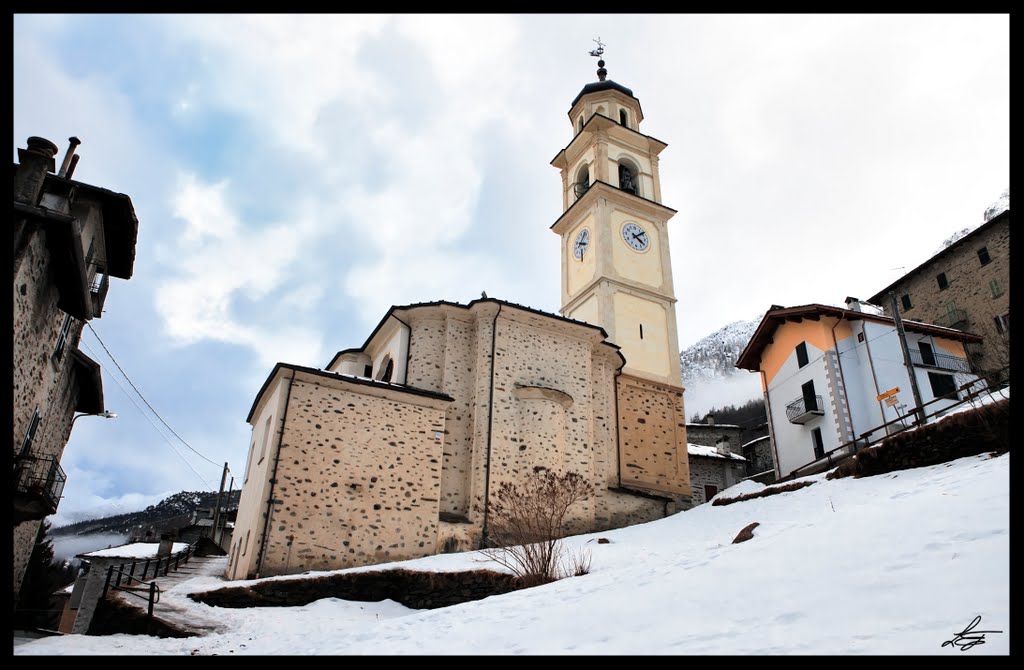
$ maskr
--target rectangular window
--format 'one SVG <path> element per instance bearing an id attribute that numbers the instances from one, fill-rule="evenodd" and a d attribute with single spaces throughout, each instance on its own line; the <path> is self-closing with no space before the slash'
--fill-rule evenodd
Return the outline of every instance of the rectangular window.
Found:
<path id="1" fill-rule="evenodd" d="M 639 332 L 640 338 L 642 341 L 643 337 L 643 325 L 641 324 L 639 324 Z"/>
<path id="2" fill-rule="evenodd" d="M 52 352 L 51 359 L 55 364 L 60 361 L 68 343 L 68 339 L 73 319 L 70 314 L 66 314 L 63 324 L 58 336 L 54 351 Z"/>
<path id="3" fill-rule="evenodd" d="M 798 366 L 802 368 L 808 364 L 808 355 L 807 351 L 806 342 L 802 342 L 796 347 L 796 351 Z"/>
<path id="4" fill-rule="evenodd" d="M 19 453 L 22 456 L 27 456 L 30 452 L 41 418 L 39 406 L 37 405 L 29 422 L 28 428 L 25 435 L 21 449 Z"/>
<path id="5" fill-rule="evenodd" d="M 368 365 L 364 366 L 364 372 L 363 376 L 368 378 L 372 378 L 372 367 L 371 365 Z"/>
<path id="6" fill-rule="evenodd" d="M 1001 284 L 998 279 L 994 279 L 989 282 L 989 285 L 993 298 L 1001 296 L 1003 294 L 1003 290 Z"/>
<path id="7" fill-rule="evenodd" d="M 903 310 L 907 310 L 911 309 L 912 305 L 911 300 L 909 294 L 903 294 L 901 297 L 901 301 Z"/>
<path id="8" fill-rule="evenodd" d="M 977 254 L 981 265 L 987 265 L 990 261 L 990 257 L 986 247 L 983 247 L 977 250 Z"/>
<path id="9" fill-rule="evenodd" d="M 262 462 L 266 455 L 271 429 L 271 417 L 268 417 L 265 423 L 264 432 L 259 460 L 258 464 Z"/>
<path id="10" fill-rule="evenodd" d="M 939 373 L 929 372 L 929 379 L 933 395 L 936 399 L 942 397 L 954 400 L 958 400 L 958 395 L 956 391 L 956 385 L 953 376 Z"/>
<path id="11" fill-rule="evenodd" d="M 1008 312 L 1005 314 L 994 317 L 995 326 L 998 333 L 1003 334 L 1009 331 L 1009 314 Z"/>
<path id="12" fill-rule="evenodd" d="M 857 334 L 857 338 L 858 342 L 864 342 L 865 338 L 865 336 L 863 332 L 861 332 Z"/>
<path id="13" fill-rule="evenodd" d="M 820 459 L 824 457 L 824 448 L 821 428 L 816 428 L 812 430 L 812 437 L 815 460 Z"/>
<path id="14" fill-rule="evenodd" d="M 940 290 L 945 290 L 949 284 L 947 279 L 945 273 L 939 273 L 936 277 L 937 282 Z"/>

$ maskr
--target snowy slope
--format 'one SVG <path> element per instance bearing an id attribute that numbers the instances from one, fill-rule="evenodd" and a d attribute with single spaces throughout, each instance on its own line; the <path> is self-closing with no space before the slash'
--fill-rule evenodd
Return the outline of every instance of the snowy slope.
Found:
<path id="1" fill-rule="evenodd" d="M 567 539 L 570 546 L 592 552 L 591 574 L 438 610 L 411 610 L 392 602 L 356 603 L 327 598 L 303 607 L 234 609 L 212 608 L 186 599 L 186 592 L 205 590 L 223 583 L 216 577 L 198 577 L 162 593 L 201 618 L 216 616 L 228 631 L 184 640 L 121 635 L 52 637 L 15 645 L 15 655 L 129 654 L 133 655 L 352 654 L 923 654 L 958 657 L 1009 653 L 1009 454 L 996 457 L 976 456 L 934 466 L 858 479 L 825 480 L 821 474 L 809 478 L 816 483 L 800 490 L 725 506 L 704 505 L 648 524 Z M 494 568 L 474 552 L 441 555 L 396 564 L 426 570 Z M 986 630 L 983 643 L 967 648 L 947 645 L 978 616 L 977 630 Z M 750 541 L 732 545 L 736 533 L 755 520 L 760 523 Z M 719 494 L 727 496 L 761 487 L 748 481 Z"/>

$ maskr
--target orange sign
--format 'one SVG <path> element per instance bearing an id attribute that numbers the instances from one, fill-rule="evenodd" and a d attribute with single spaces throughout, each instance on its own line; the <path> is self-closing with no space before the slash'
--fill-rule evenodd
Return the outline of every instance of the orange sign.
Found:
<path id="1" fill-rule="evenodd" d="M 878 395 L 876 398 L 877 402 L 883 400 L 898 393 L 900 389 L 896 387 Z"/>

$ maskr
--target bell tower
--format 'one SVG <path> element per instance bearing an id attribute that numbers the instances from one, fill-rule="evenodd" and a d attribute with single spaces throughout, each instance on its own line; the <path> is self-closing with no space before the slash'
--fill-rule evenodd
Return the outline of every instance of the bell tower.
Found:
<path id="1" fill-rule="evenodd" d="M 675 386 L 681 383 L 677 327 L 667 223 L 676 211 L 662 204 L 658 160 L 666 144 L 639 131 L 643 116 L 639 100 L 624 86 L 608 79 L 604 60 L 598 60 L 598 81 L 586 85 L 572 102 L 569 116 L 574 138 L 550 163 L 561 171 L 564 213 L 551 228 L 562 238 L 561 312 L 564 316 L 604 327 L 611 341 L 620 346 L 626 361 L 625 373 Z M 591 55 L 603 54 L 603 46 Z"/>
<path id="2" fill-rule="evenodd" d="M 686 497 L 691 495 L 675 304 L 667 223 L 676 211 L 662 204 L 658 160 L 667 144 L 640 131 L 643 114 L 640 103 L 629 88 L 608 79 L 604 59 L 598 60 L 597 81 L 586 85 L 570 104 L 569 117 L 573 134 L 571 141 L 550 163 L 561 171 L 564 212 L 550 228 L 561 237 L 561 315 L 603 327 L 626 361 L 616 381 L 619 481 L 622 486 Z M 590 54 L 601 59 L 604 47 L 597 39 L 598 48 Z"/>

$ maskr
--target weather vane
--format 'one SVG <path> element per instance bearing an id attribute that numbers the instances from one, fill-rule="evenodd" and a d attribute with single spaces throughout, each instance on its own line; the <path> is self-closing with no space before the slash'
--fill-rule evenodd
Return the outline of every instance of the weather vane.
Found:
<path id="1" fill-rule="evenodd" d="M 599 58 L 597 74 L 600 81 L 605 81 L 607 73 L 605 66 L 605 62 L 602 57 L 604 50 L 604 45 L 600 40 L 600 36 L 597 39 L 593 40 L 598 46 L 598 48 L 590 51 L 589 54 L 594 57 Z"/>

